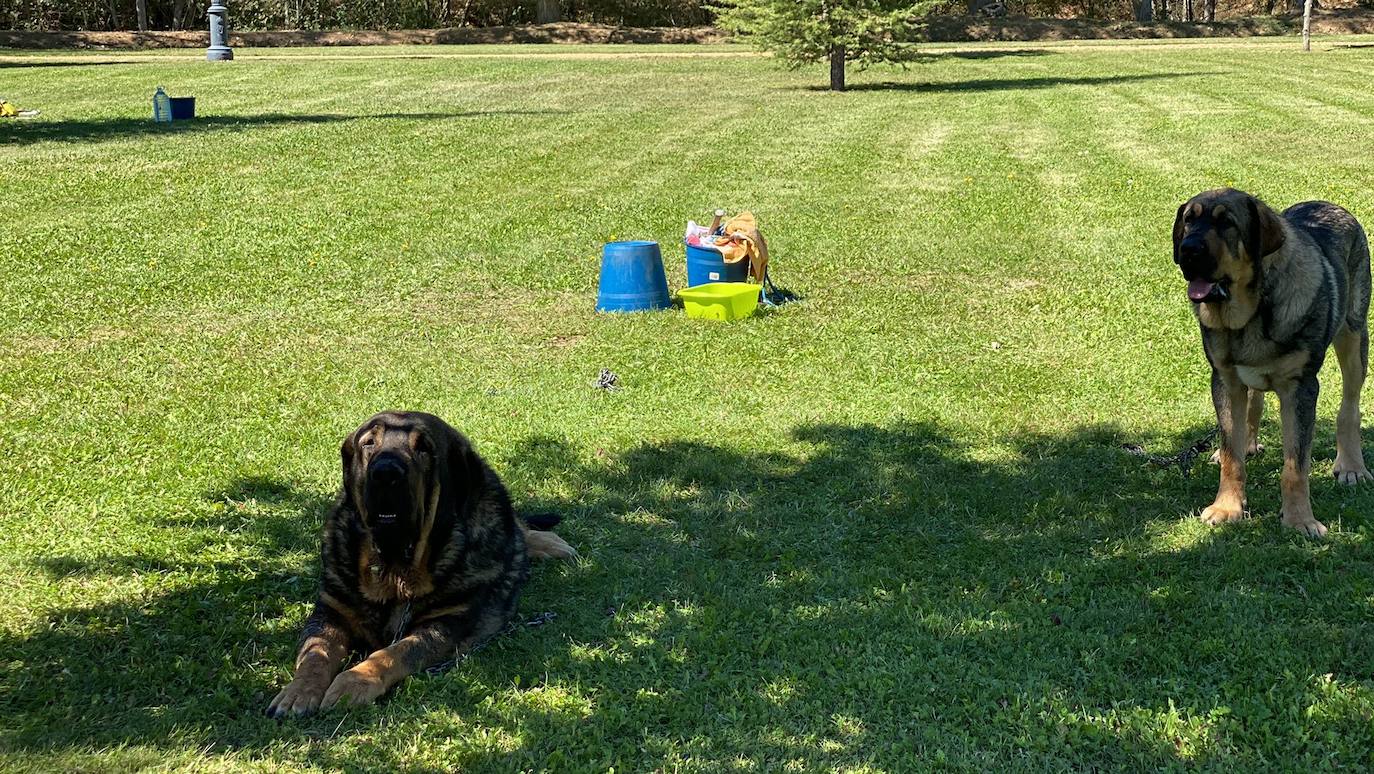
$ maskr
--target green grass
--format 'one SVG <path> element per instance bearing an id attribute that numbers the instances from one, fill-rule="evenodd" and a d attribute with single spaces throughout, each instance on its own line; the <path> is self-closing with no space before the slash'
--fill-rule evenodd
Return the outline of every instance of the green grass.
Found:
<path id="1" fill-rule="evenodd" d="M 197 52 L 0 57 L 0 91 L 42 119 L 0 124 L 0 766 L 17 769 L 822 770 L 1368 767 L 1374 758 L 1374 492 L 1332 483 L 1335 359 L 1326 366 L 1311 491 L 1330 539 L 1314 543 L 1278 526 L 1278 454 L 1252 464 L 1251 521 L 1215 531 L 1197 522 L 1218 475 L 1204 464 L 1192 478 L 1144 467 L 1117 444 L 1176 449 L 1210 426 L 1206 365 L 1168 242 L 1175 207 L 1198 190 L 1231 183 L 1277 204 L 1326 197 L 1374 225 L 1374 49 L 1323 46 L 1305 57 L 1294 40 L 941 49 L 912 70 L 854 73 L 851 94 L 818 92 L 820 69 L 791 73 L 731 48 L 502 48 L 240 52 L 232 66 L 208 66 Z M 503 637 L 447 673 L 410 679 L 379 706 L 278 725 L 260 713 L 285 679 L 317 579 L 316 535 L 338 483 L 338 442 L 370 412 L 389 407 L 433 410 L 467 432 L 526 507 L 561 510 L 581 563 L 538 567 L 521 602 L 522 621 L 549 610 L 556 619 Z M 807 301 L 737 325 L 708 324 L 673 313 L 602 317 L 593 312 L 600 244 L 615 237 L 659 239 L 674 287 L 682 285 L 681 227 L 718 206 L 755 210 L 774 249 L 776 278 Z M 154 86 L 197 96 L 201 120 L 164 131 L 145 123 Z M 604 394 L 587 385 L 604 366 L 620 374 L 623 390 Z M 1263 440 L 1279 442 L 1272 405 Z"/>

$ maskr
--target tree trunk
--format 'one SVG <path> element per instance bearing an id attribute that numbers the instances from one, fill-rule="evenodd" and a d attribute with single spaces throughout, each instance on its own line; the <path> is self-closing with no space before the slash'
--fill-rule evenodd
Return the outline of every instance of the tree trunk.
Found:
<path id="1" fill-rule="evenodd" d="M 148 32 L 147 0 L 136 0 L 137 23 L 139 32 Z"/>
<path id="2" fill-rule="evenodd" d="M 1184 0 L 1183 6 L 1184 16 L 1184 21 L 1190 22 L 1194 21 L 1194 0 Z"/>
<path id="3" fill-rule="evenodd" d="M 846 48 L 842 45 L 836 45 L 831 48 L 829 53 L 830 69 L 830 89 L 834 91 L 845 91 L 845 64 Z"/>
<path id="4" fill-rule="evenodd" d="M 1304 7 L 1303 24 L 1303 50 L 1307 52 L 1311 51 L 1310 42 L 1310 21 L 1313 4 L 1313 0 L 1306 0 Z"/>
<path id="5" fill-rule="evenodd" d="M 1204 5 L 1204 21 L 1210 23 L 1215 22 L 1216 6 L 1216 0 L 1205 0 Z"/>
<path id="6" fill-rule="evenodd" d="M 1148 23 L 1153 21 L 1153 8 L 1154 0 L 1138 0 L 1135 10 L 1135 18 L 1138 23 Z"/>
<path id="7" fill-rule="evenodd" d="M 562 15 L 559 0 L 538 0 L 536 8 L 536 23 L 541 24 L 555 23 L 561 21 Z"/>

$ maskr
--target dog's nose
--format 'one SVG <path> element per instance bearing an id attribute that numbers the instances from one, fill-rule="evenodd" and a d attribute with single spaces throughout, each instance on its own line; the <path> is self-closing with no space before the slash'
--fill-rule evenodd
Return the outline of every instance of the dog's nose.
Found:
<path id="1" fill-rule="evenodd" d="M 374 460 L 369 468 L 369 476 L 376 484 L 384 486 L 391 485 L 401 482 L 405 477 L 405 468 L 399 459 L 390 455 L 383 455 Z"/>
<path id="2" fill-rule="evenodd" d="M 1204 241 L 1200 239 L 1190 239 L 1183 241 L 1180 245 L 1180 257 L 1185 260 L 1194 261 L 1204 259 L 1209 255 Z"/>

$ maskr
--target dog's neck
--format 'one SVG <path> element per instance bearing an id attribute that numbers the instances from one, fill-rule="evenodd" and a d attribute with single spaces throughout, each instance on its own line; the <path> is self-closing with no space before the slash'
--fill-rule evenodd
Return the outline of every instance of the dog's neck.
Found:
<path id="1" fill-rule="evenodd" d="M 357 522 L 361 535 L 359 550 L 359 574 L 364 596 L 375 602 L 407 601 L 430 594 L 434 588 L 429 565 L 433 548 L 430 541 L 440 502 L 440 486 L 436 484 L 431 489 L 416 539 L 390 537 L 381 539 L 365 526 L 360 513 Z"/>
<path id="2" fill-rule="evenodd" d="M 1205 302 L 1195 305 L 1195 311 L 1197 318 L 1202 326 L 1214 331 L 1233 331 L 1243 329 L 1255 316 L 1258 309 L 1258 295 L 1256 290 L 1247 290 L 1243 295 L 1237 294 L 1225 301 Z"/>
<path id="3" fill-rule="evenodd" d="M 433 580 L 422 558 L 416 556 L 413 544 L 399 548 L 384 548 L 373 540 L 372 535 L 365 535 L 359 553 L 359 568 L 360 586 L 364 596 L 371 601 L 380 603 L 411 600 L 425 596 L 433 591 Z"/>
<path id="4" fill-rule="evenodd" d="M 1270 288 L 1277 282 L 1287 282 L 1288 263 L 1282 249 L 1263 256 L 1253 263 L 1253 273 L 1244 284 L 1237 284 L 1229 288 L 1229 298 L 1222 301 L 1210 301 L 1197 304 L 1195 310 L 1197 318 L 1203 327 L 1220 332 L 1242 330 L 1254 320 L 1265 298 L 1270 296 Z"/>

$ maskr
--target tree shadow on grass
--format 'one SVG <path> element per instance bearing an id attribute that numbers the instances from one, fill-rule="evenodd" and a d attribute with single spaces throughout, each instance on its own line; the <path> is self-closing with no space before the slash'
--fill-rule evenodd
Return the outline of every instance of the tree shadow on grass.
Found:
<path id="1" fill-rule="evenodd" d="M 1251 504 L 1260 517 L 1219 531 L 1186 520 L 1215 492 L 1215 473 L 1205 468 L 1192 478 L 1148 468 L 1116 448 L 1125 438 L 1112 426 L 964 441 L 936 424 L 801 425 L 766 453 L 692 441 L 648 443 L 604 457 L 550 437 L 528 438 L 505 473 L 515 492 L 556 488 L 525 507 L 565 513 L 561 533 L 584 552 L 584 563 L 540 567 L 521 604 L 522 616 L 551 609 L 555 622 L 504 637 L 445 674 L 409 679 L 383 706 L 278 726 L 258 714 L 285 674 L 316 579 L 315 534 L 332 498 L 269 479 L 236 482 L 206 497 L 225 508 L 168 522 L 191 534 L 193 548 L 162 592 L 130 601 L 58 610 L 26 631 L 1 634 L 7 749 L 37 753 L 128 745 L 241 751 L 251 757 L 286 742 L 366 732 L 377 743 L 316 745 L 311 760 L 326 766 L 380 768 L 409 766 L 407 744 L 387 744 L 377 726 L 434 739 L 482 734 L 505 742 L 445 752 L 451 767 L 609 767 L 642 770 L 685 758 L 709 767 L 742 762 L 770 771 L 800 760 L 812 768 L 864 765 L 900 771 L 938 754 L 955 767 L 986 768 L 1017 762 L 1034 767 L 1105 768 L 1261 763 L 1292 752 L 1327 760 L 1371 752 L 1362 702 L 1340 699 L 1374 677 L 1374 630 L 1370 610 L 1374 562 L 1356 506 L 1370 499 L 1314 478 L 1317 515 L 1344 524 L 1326 544 L 1304 540 L 1277 526 L 1278 455 L 1253 464 Z M 140 556 L 93 564 L 46 556 L 34 566 L 68 582 L 168 570 L 167 559 Z M 1190 751 L 1178 735 L 1200 722 L 1213 747 Z M 1206 430 L 1195 426 L 1150 447 L 1181 446 Z M 1316 452 L 1330 458 L 1331 427 L 1323 425 Z M 1316 707 L 1322 724 L 1283 721 Z M 216 558 L 227 542 L 240 547 L 239 556 Z"/>
<path id="2" fill-rule="evenodd" d="M 1153 73 L 1126 75 L 1100 76 L 1016 78 L 1012 79 L 997 78 L 933 83 L 887 81 L 880 82 L 851 84 L 847 87 L 849 91 L 864 92 L 868 91 L 938 93 L 961 93 L 1044 89 L 1071 86 L 1094 86 L 1176 78 L 1197 77 L 1220 74 L 1215 72 L 1184 72 L 1180 73 Z M 825 86 L 806 86 L 809 91 L 825 91 Z"/>
<path id="3" fill-rule="evenodd" d="M 559 115 L 562 111 L 528 110 L 493 110 L 449 113 L 319 114 L 290 114 L 268 113 L 253 115 L 204 116 L 160 125 L 147 119 L 120 118 L 116 119 L 61 120 L 52 119 L 13 121 L 0 124 L 0 145 L 25 145 L 43 142 L 95 142 L 132 137 L 173 136 L 214 131 L 240 131 L 271 127 L 323 125 L 361 121 L 437 121 L 461 119 L 477 119 L 502 116 Z"/>
<path id="4" fill-rule="evenodd" d="M 958 50 L 948 51 L 925 51 L 920 54 L 921 58 L 936 60 L 943 58 L 952 58 L 970 60 L 984 60 L 1008 57 L 1035 57 L 1051 55 L 1057 53 L 1046 49 L 1032 48 L 1015 49 Z"/>
<path id="5" fill-rule="evenodd" d="M 0 61 L 0 70 L 7 69 L 36 68 L 57 68 L 80 67 L 126 65 L 151 64 L 158 64 L 158 61 L 130 59 L 126 60 L 93 59 L 89 61 L 78 61 L 72 60 L 62 61 L 40 60 L 36 61 L 10 60 Z"/>

